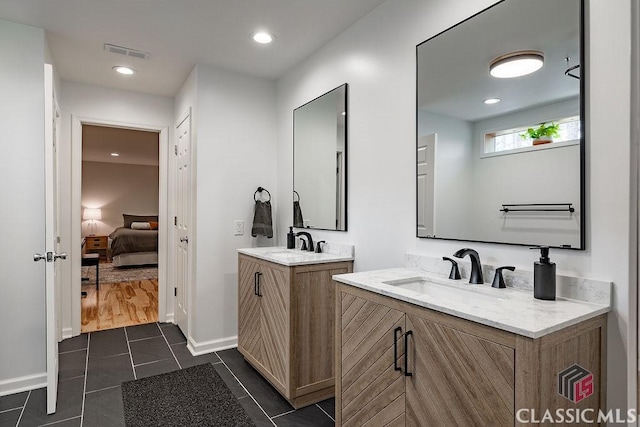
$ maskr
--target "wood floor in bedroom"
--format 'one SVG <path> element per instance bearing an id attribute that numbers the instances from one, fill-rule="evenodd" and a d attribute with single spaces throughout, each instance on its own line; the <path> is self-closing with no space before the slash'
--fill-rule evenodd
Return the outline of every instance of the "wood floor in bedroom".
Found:
<path id="1" fill-rule="evenodd" d="M 158 279 L 129 281 L 120 283 L 101 284 L 98 291 L 94 285 L 82 285 L 82 291 L 87 292 L 86 297 L 82 297 L 81 328 L 82 334 L 96 331 L 156 322 L 158 318 Z"/>

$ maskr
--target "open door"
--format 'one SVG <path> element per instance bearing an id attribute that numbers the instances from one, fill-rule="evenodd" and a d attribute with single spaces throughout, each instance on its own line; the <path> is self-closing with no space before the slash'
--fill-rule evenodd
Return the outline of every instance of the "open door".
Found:
<path id="1" fill-rule="evenodd" d="M 437 139 L 437 134 L 434 134 L 423 136 L 418 139 L 417 154 L 417 233 L 418 237 L 435 237 L 435 158 Z"/>
<path id="2" fill-rule="evenodd" d="M 191 117 L 189 109 L 177 123 L 175 152 L 176 160 L 176 191 L 175 248 L 176 262 L 175 315 L 176 322 L 187 339 L 189 336 L 189 287 L 191 265 L 189 241 L 191 216 Z"/>
<path id="3" fill-rule="evenodd" d="M 58 373 L 58 345 L 59 317 L 57 312 L 58 298 L 58 276 L 56 266 L 57 259 L 66 259 L 66 253 L 59 253 L 59 240 L 57 226 L 58 222 L 57 185 L 57 121 L 59 115 L 53 92 L 53 70 L 51 64 L 45 64 L 45 212 L 45 254 L 40 256 L 46 263 L 45 276 L 46 310 L 47 396 L 47 414 L 56 412 Z"/>

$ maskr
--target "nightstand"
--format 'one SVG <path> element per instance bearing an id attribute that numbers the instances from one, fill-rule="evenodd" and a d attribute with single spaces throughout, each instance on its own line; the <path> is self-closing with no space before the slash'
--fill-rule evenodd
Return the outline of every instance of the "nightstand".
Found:
<path id="1" fill-rule="evenodd" d="M 85 249 L 85 254 L 99 254 L 101 260 L 107 260 L 108 250 L 108 236 L 86 236 Z"/>

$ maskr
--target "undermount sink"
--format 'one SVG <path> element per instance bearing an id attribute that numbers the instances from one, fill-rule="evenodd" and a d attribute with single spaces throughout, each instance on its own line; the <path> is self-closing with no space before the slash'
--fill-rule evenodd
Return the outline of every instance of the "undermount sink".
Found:
<path id="1" fill-rule="evenodd" d="M 443 283 L 424 277 L 414 277 L 385 281 L 381 283 L 427 295 L 458 299 L 471 299 L 477 302 L 483 301 L 488 302 L 494 302 L 500 295 L 488 295 L 472 288 L 468 289 Z M 472 287 L 476 285 L 468 285 Z"/>

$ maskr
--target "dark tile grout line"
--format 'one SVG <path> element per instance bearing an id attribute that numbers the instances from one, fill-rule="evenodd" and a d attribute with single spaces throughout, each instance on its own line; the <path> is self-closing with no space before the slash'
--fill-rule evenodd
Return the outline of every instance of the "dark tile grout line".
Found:
<path id="1" fill-rule="evenodd" d="M 29 392 L 22 408 L 22 410 L 18 419 L 16 423 L 16 427 L 18 426 L 21 420 L 28 402 L 31 394 L 31 391 L 29 391 Z"/>
<path id="2" fill-rule="evenodd" d="M 182 367 L 182 366 L 178 360 L 178 359 L 175 354 L 164 333 L 164 332 L 157 322 L 156 321 L 156 325 L 160 331 L 163 338 L 165 342 L 169 348 L 173 357 L 177 364 L 180 370 L 184 369 Z"/>
<path id="3" fill-rule="evenodd" d="M 51 426 L 54 425 L 71 420 L 79 418 L 81 418 L 81 416 L 74 416 L 76 417 L 71 417 L 66 419 L 60 420 L 45 424 L 40 425 L 39 427 Z M 82 424 L 82 419 L 81 422 Z"/>
<path id="4" fill-rule="evenodd" d="M 0 410 L 0 414 L 17 410 L 23 408 L 23 406 L 18 406 L 16 407 L 3 410 Z"/>
<path id="5" fill-rule="evenodd" d="M 245 391 L 247 393 L 248 397 L 252 397 L 251 398 L 258 407 L 265 415 L 271 422 L 273 425 L 277 427 L 276 425 L 266 412 L 244 385 L 237 377 L 234 372 L 230 369 L 224 360 L 219 356 L 217 352 L 214 351 L 214 352 L 218 358 L 222 361 L 222 363 Z"/>
<path id="6" fill-rule="evenodd" d="M 88 372 L 88 365 L 90 345 L 91 337 L 91 333 L 89 333 L 87 337 L 87 346 L 86 351 L 85 370 L 83 387 L 82 402 L 80 418 L 80 427 L 82 427 L 84 420 L 84 414 L 86 395 L 86 391 Z"/>
<path id="7" fill-rule="evenodd" d="M 328 414 L 318 403 L 314 404 L 326 415 L 335 423 L 335 418 Z"/>
<path id="8" fill-rule="evenodd" d="M 127 332 L 126 327 L 123 328 L 123 329 L 125 336 L 125 338 L 127 345 L 130 359 L 134 377 L 134 380 L 138 379 L 137 378 L 137 376 L 131 350 Z"/>

